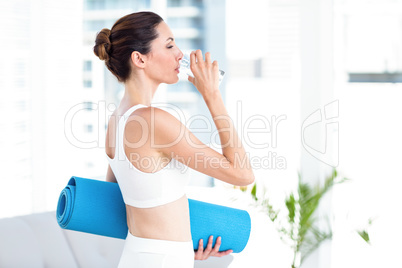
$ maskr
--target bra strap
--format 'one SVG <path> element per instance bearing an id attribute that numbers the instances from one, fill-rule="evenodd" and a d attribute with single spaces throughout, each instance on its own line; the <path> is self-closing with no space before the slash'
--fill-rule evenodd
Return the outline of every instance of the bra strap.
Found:
<path id="1" fill-rule="evenodd" d="M 124 144 L 123 140 L 124 136 L 124 131 L 126 123 L 130 115 L 137 109 L 143 107 L 149 107 L 143 104 L 138 104 L 128 109 L 118 120 L 118 126 L 116 136 L 116 147 L 117 153 L 116 151 L 115 155 L 119 156 L 119 159 L 125 159 Z"/>

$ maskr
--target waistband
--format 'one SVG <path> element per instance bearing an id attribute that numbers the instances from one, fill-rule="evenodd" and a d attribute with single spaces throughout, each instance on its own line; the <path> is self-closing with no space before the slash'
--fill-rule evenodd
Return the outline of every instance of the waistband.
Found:
<path id="1" fill-rule="evenodd" d="M 170 254 L 174 255 L 180 253 L 178 254 L 182 254 L 187 251 L 190 251 L 194 253 L 193 241 L 175 241 L 155 239 L 137 237 L 128 232 L 126 239 L 126 245 L 132 250 L 138 252 L 146 252 L 166 254 Z"/>

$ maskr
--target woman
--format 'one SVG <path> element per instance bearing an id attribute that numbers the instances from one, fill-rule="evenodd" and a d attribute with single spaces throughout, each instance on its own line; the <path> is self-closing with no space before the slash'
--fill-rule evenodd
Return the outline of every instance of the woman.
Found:
<path id="1" fill-rule="evenodd" d="M 125 92 L 118 107 L 114 112 L 109 121 L 106 139 L 106 152 L 109 163 L 107 174 L 107 181 L 118 182 L 126 205 L 128 232 L 123 253 L 118 267 L 193 267 L 194 259 L 199 260 L 214 256 L 225 256 L 233 251 L 218 252 L 221 241 L 220 236 L 216 240 L 216 245 L 212 248 L 213 236 L 209 238 L 208 245 L 204 251 L 202 240 L 199 241 L 199 249 L 194 253 L 190 227 L 188 200 L 184 192 L 186 181 L 175 165 L 185 165 L 200 172 L 234 185 L 247 185 L 255 181 L 251 166 L 243 167 L 235 163 L 235 159 L 249 163 L 247 156 L 224 105 L 218 86 L 218 62 L 211 62 L 211 55 L 206 52 L 204 61 L 201 50 L 190 54 L 191 69 L 195 77 L 188 78 L 202 95 L 213 117 L 221 139 L 223 154 L 219 153 L 200 142 L 183 124 L 168 112 L 151 106 L 152 99 L 160 83 L 172 84 L 178 82 L 179 62 L 183 55 L 175 43 L 173 34 L 167 24 L 157 14 L 150 12 L 138 12 L 123 17 L 116 22 L 111 29 L 103 29 L 96 37 L 94 52 L 100 59 L 105 61 L 107 67 L 125 86 Z"/>

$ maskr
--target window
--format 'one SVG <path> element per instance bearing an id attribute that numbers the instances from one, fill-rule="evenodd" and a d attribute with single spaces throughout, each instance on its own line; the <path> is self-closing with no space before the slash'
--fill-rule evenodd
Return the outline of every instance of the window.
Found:
<path id="1" fill-rule="evenodd" d="M 84 109 L 89 110 L 93 110 L 93 105 L 92 104 L 94 103 L 90 102 L 85 102 L 83 103 Z"/>
<path id="2" fill-rule="evenodd" d="M 198 6 L 198 7 L 202 6 L 203 2 L 203 0 L 168 0 L 167 2 L 167 6 L 170 7 L 190 6 Z"/>
<path id="3" fill-rule="evenodd" d="M 131 0 L 88 0 L 84 1 L 84 10 L 90 10 L 121 9 L 132 9 L 137 10 L 149 8 L 150 4 L 150 0 L 135 1 Z"/>
<path id="4" fill-rule="evenodd" d="M 86 60 L 85 62 L 84 60 L 83 67 L 83 71 L 92 71 L 92 61 Z"/>
<path id="5" fill-rule="evenodd" d="M 204 48 L 203 43 L 204 45 L 203 39 L 197 38 L 188 38 L 184 39 L 182 38 L 178 38 L 177 37 L 176 42 L 178 46 L 181 50 L 190 50 L 190 51 L 194 50 L 199 49 L 203 50 Z"/>
<path id="6" fill-rule="evenodd" d="M 93 162 L 86 162 L 85 166 L 87 167 L 85 168 L 93 168 L 94 166 Z"/>
<path id="7" fill-rule="evenodd" d="M 168 19 L 168 23 L 170 26 L 171 27 L 176 29 L 189 28 L 193 28 L 202 29 L 203 27 L 203 19 L 199 17 L 173 17 Z"/>
<path id="8" fill-rule="evenodd" d="M 178 7 L 182 5 L 182 1 L 180 0 L 168 0 L 167 2 L 167 6 L 170 7 Z"/>
<path id="9" fill-rule="evenodd" d="M 349 82 L 354 83 L 352 82 L 363 83 L 402 83 L 402 72 L 397 72 L 393 73 L 349 73 Z"/>
<path id="10" fill-rule="evenodd" d="M 85 127 L 84 128 L 85 132 L 90 133 L 94 132 L 93 131 L 93 125 L 91 124 L 87 124 L 83 126 Z"/>
<path id="11" fill-rule="evenodd" d="M 343 16 L 343 21 L 345 44 L 345 65 L 348 76 L 348 82 L 365 83 L 402 83 L 402 55 L 399 50 L 402 46 L 402 36 L 398 33 L 402 32 L 401 13 L 393 13 L 391 7 L 388 7 L 389 12 L 373 10 L 363 12 L 350 10 L 347 16 Z"/>
<path id="12" fill-rule="evenodd" d="M 99 31 L 103 28 L 108 27 L 108 28 L 112 26 L 107 25 L 107 21 L 103 20 L 92 20 L 90 21 L 85 21 L 83 25 L 84 29 L 84 31 Z"/>
<path id="13" fill-rule="evenodd" d="M 92 80 L 84 80 L 83 83 L 84 88 L 91 88 L 92 86 Z"/>

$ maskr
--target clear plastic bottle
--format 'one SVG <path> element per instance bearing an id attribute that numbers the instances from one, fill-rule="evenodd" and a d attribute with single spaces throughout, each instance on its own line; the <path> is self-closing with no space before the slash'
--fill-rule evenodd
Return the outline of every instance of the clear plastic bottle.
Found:
<path id="1" fill-rule="evenodd" d="M 194 77 L 193 73 L 191 72 L 190 65 L 190 57 L 188 53 L 184 54 L 182 59 L 180 62 L 180 71 L 185 73 L 189 76 Z M 223 79 L 225 72 L 221 70 L 219 70 L 219 85 Z"/>

